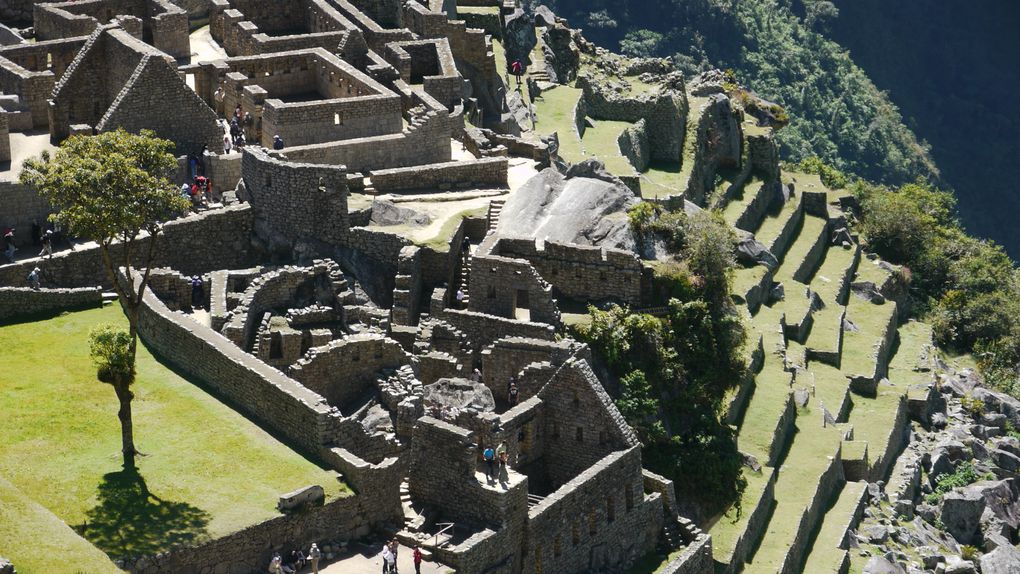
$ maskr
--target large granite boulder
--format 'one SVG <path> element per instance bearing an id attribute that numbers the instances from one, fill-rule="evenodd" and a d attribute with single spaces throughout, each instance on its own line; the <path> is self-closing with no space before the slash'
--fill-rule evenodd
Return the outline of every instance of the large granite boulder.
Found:
<path id="1" fill-rule="evenodd" d="M 904 574 L 904 570 L 900 566 L 884 557 L 880 556 L 872 556 L 865 565 L 863 569 L 863 574 Z"/>
<path id="2" fill-rule="evenodd" d="M 461 411 L 472 410 L 478 412 L 493 412 L 495 408 L 495 402 L 492 392 L 484 384 L 458 378 L 445 378 L 424 387 L 423 392 L 423 401 L 426 407 L 442 410 Z"/>
<path id="3" fill-rule="evenodd" d="M 513 13 L 506 17 L 504 34 L 506 46 L 506 55 L 508 62 L 519 61 L 526 67 L 529 62 L 529 56 L 537 43 L 534 16 L 518 7 Z"/>
<path id="4" fill-rule="evenodd" d="M 963 489 L 947 493 L 944 498 L 941 515 L 946 530 L 961 544 L 977 545 L 980 541 L 981 535 L 980 527 L 982 514 L 985 509 L 985 500 L 980 489 Z"/>
<path id="5" fill-rule="evenodd" d="M 616 178 L 606 173 L 599 162 L 590 161 L 572 166 L 565 176 L 552 168 L 545 169 L 530 180 L 508 199 L 501 213 L 497 234 L 508 236 L 536 238 L 558 242 L 602 246 L 610 248 L 635 249 L 636 239 L 627 219 L 627 210 L 639 202 L 633 191 Z"/>
<path id="6" fill-rule="evenodd" d="M 377 200 L 372 202 L 371 223 L 381 226 L 406 225 L 417 226 L 426 226 L 432 221 L 428 215 L 409 208 L 399 206 L 390 201 L 384 200 Z"/>
<path id="7" fill-rule="evenodd" d="M 992 551 L 981 556 L 980 560 L 981 574 L 1014 574 L 1020 571 L 1020 550 L 1009 544 L 1001 544 Z"/>

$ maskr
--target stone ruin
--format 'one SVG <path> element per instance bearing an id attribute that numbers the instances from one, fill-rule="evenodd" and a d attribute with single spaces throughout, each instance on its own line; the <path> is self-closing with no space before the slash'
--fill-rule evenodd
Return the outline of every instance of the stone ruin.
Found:
<path id="1" fill-rule="evenodd" d="M 685 518 L 671 481 L 642 468 L 640 445 L 613 402 L 612 382 L 599 379 L 589 348 L 563 334 L 566 305 L 616 303 L 638 308 L 651 304 L 651 276 L 619 221 L 637 200 L 635 181 L 588 167 L 555 172 L 562 159 L 522 123 L 490 33 L 460 20 L 455 2 L 313 0 L 192 2 L 89 0 L 63 3 L 36 2 L 30 11 L 35 41 L 0 45 L 0 140 L 54 145 L 73 134 L 149 129 L 174 143 L 182 164 L 175 182 L 190 182 L 189 155 L 220 190 L 216 202 L 164 225 L 141 315 L 140 334 L 148 346 L 203 387 L 320 464 L 341 474 L 356 496 L 200 546 L 175 550 L 132 566 L 136 573 L 263 570 L 272 549 L 393 534 L 458 572 L 619 572 L 654 550 L 674 552 L 668 572 L 700 574 L 712 571 L 712 540 Z M 624 102 L 596 80 L 585 80 L 574 58 L 592 47 L 552 15 L 539 16 L 541 53 L 532 63 L 583 87 L 585 106 L 577 115 L 636 121 L 628 142 L 637 165 L 700 147 L 711 174 L 694 173 L 686 196 L 703 204 L 716 165 L 750 165 L 740 133 L 725 135 L 726 148 L 684 140 L 689 105 L 683 91 L 665 87 L 653 97 Z M 19 308 L 48 309 L 94 301 L 105 279 L 95 247 L 85 246 L 44 259 L 25 259 L 0 267 L 0 317 L 16 316 Z M 588 222 L 566 213 L 563 236 L 537 225 L 499 223 L 504 205 L 518 218 L 518 190 L 529 188 L 536 198 L 551 186 L 604 187 L 609 208 Z M 15 183 L 16 161 L 0 184 L 0 224 L 16 226 L 22 244 L 30 223 L 52 211 L 33 191 Z M 498 26 L 522 26 L 513 2 L 471 1 Z M 240 108 L 247 146 L 224 150 L 225 118 Z M 509 468 L 489 480 L 480 453 L 501 444 L 508 450 Z M 736 114 L 719 102 L 720 121 L 704 121 L 705 141 Z M 33 266 L 41 267 L 44 291 L 22 288 Z M 187 18 L 208 18 L 207 35 L 188 34 Z M 315 495 L 314 489 L 282 497 L 286 510 Z M 508 402 L 507 383 L 516 379 L 520 401 Z M 202 296 L 193 299 L 191 277 L 202 278 Z M 272 150 L 277 134 L 287 145 Z"/>

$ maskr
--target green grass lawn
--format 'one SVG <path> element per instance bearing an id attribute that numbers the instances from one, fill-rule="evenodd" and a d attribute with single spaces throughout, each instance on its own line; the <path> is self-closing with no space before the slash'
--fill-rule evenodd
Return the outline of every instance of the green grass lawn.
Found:
<path id="1" fill-rule="evenodd" d="M 0 476 L 0 554 L 12 561 L 20 574 L 46 574 L 56 572 L 66 572 L 68 558 L 73 556 L 74 566 L 78 571 L 93 574 L 122 573 L 103 552 L 79 536 L 66 524 L 46 509 L 27 497 Z"/>
<path id="2" fill-rule="evenodd" d="M 273 517 L 279 494 L 312 484 L 323 485 L 329 499 L 350 493 L 335 476 L 304 458 L 241 415 L 157 361 L 142 345 L 139 350 L 133 409 L 136 447 L 146 455 L 138 458 L 138 474 L 122 471 L 117 403 L 112 388 L 97 381 L 88 354 L 87 334 L 92 326 L 106 322 L 127 326 L 119 305 L 66 314 L 49 320 L 0 326 L 0 346 L 6 350 L 0 376 L 0 434 L 0 474 L 25 496 L 20 509 L 0 513 L 0 532 L 11 532 L 11 521 L 22 520 L 34 500 L 72 527 L 88 522 L 86 537 L 112 555 L 152 553 L 167 548 L 170 544 L 216 538 Z M 0 535 L 0 555 L 14 555 L 13 549 L 35 546 L 36 535 L 16 531 L 12 539 Z M 19 571 L 49 571 L 29 555 Z"/>

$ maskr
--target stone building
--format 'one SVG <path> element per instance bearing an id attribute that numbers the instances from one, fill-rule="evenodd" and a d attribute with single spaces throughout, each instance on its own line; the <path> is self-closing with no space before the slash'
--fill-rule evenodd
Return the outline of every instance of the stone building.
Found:
<path id="1" fill-rule="evenodd" d="M 138 39 L 118 24 L 99 27 L 88 39 L 54 88 L 49 111 L 50 136 L 58 142 L 75 133 L 101 132 L 122 128 L 133 133 L 146 128 L 176 144 L 179 153 L 199 153 L 205 145 L 211 150 L 220 150 L 222 133 L 214 111 L 190 90 L 178 73 L 174 60 L 162 52 Z M 173 115 L 165 112 L 174 109 Z"/>
<path id="2" fill-rule="evenodd" d="M 33 21 L 37 40 L 48 40 L 87 36 L 103 25 L 123 16 L 133 17 L 141 21 L 143 41 L 176 58 L 187 58 L 191 55 L 187 13 L 169 0 L 75 0 L 75 1 L 36 3 L 34 9 Z"/>

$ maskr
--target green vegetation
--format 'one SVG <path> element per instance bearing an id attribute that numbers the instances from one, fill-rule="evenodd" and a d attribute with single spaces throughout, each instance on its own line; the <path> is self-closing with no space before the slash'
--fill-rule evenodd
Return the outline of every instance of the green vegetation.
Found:
<path id="1" fill-rule="evenodd" d="M 739 318 L 727 295 L 734 262 L 732 230 L 718 217 L 704 212 L 688 217 L 639 206 L 630 213 L 632 224 L 646 233 L 665 232 L 671 237 L 682 237 L 682 260 L 658 269 L 659 280 L 668 283 L 671 276 L 679 285 L 665 288 L 666 293 L 685 295 L 686 299 L 670 298 L 664 318 L 632 313 L 615 305 L 606 311 L 590 308 L 591 321 L 574 327 L 577 338 L 588 343 L 621 384 L 621 392 L 616 404 L 642 440 L 644 462 L 650 468 L 675 480 L 679 496 L 695 497 L 717 511 L 729 505 L 743 487 L 741 455 L 737 452 L 732 429 L 721 423 L 720 416 L 726 391 L 744 376 L 745 365 L 743 351 L 746 336 Z M 697 466 L 687 463 L 697 459 Z"/>
<path id="2" fill-rule="evenodd" d="M 941 476 L 937 479 L 935 487 L 932 493 L 926 495 L 925 500 L 930 504 L 938 504 L 944 495 L 956 488 L 961 488 L 982 480 L 994 480 L 995 476 L 991 473 L 979 474 L 973 462 L 969 460 L 964 462 L 952 473 L 948 473 Z"/>
<path id="3" fill-rule="evenodd" d="M 131 402 L 134 396 L 130 388 L 135 380 L 134 354 L 131 345 L 131 335 L 126 331 L 110 325 L 100 325 L 89 333 L 90 355 L 97 369 L 97 377 L 100 381 L 110 384 L 113 388 L 119 402 L 118 418 L 121 424 L 122 448 L 125 468 L 133 468 L 136 451 L 133 438 L 133 426 L 131 412 Z"/>
<path id="4" fill-rule="evenodd" d="M 314 483 L 324 486 L 329 500 L 349 493 L 332 472 L 321 469 L 224 404 L 158 362 L 143 345 L 138 349 L 134 405 L 140 455 L 135 469 L 120 467 L 120 446 L 111 389 L 98 383 L 90 360 L 88 334 L 96 325 L 109 324 L 124 330 L 127 322 L 118 306 L 66 314 L 45 321 L 0 326 L 0 345 L 6 350 L 0 380 L 0 456 L 0 475 L 12 484 L 0 483 L 0 540 L 4 540 L 4 554 L 18 561 L 19 572 L 55 572 L 63 569 L 49 567 L 56 558 L 89 572 L 107 572 L 90 544 L 75 542 L 73 530 L 59 524 L 61 520 L 79 532 L 84 528 L 84 537 L 113 557 L 162 551 L 174 544 L 216 538 L 279 515 L 275 507 L 279 495 Z M 49 532 L 60 542 L 60 552 L 47 553 Z"/>
<path id="5" fill-rule="evenodd" d="M 117 366 L 105 361 L 117 352 L 110 347 L 119 340 L 111 335 L 98 338 L 94 347 L 94 355 L 102 372 L 109 375 L 121 405 L 118 415 L 123 427 L 123 456 L 125 468 L 133 467 L 136 453 L 132 438 L 130 385 L 133 374 L 137 341 L 138 312 L 147 284 L 156 246 L 156 240 L 163 222 L 187 210 L 189 206 L 169 178 L 177 167 L 173 142 L 157 138 L 153 131 L 143 130 L 137 135 L 119 129 L 94 136 L 76 135 L 66 139 L 52 157 L 46 151 L 40 160 L 28 159 L 20 176 L 21 183 L 34 187 L 58 211 L 52 218 L 62 223 L 71 236 L 90 239 L 98 243 L 107 274 L 126 311 L 129 325 L 128 338 L 122 365 Z M 116 279 L 117 269 L 125 268 L 126 282 L 122 283 Z M 144 235 L 151 238 L 144 248 L 138 244 Z M 120 244 L 121 249 L 111 249 L 115 242 Z M 133 269 L 133 265 L 146 271 L 139 273 Z"/>
<path id="6" fill-rule="evenodd" d="M 886 94 L 880 91 L 850 57 L 847 51 L 821 33 L 833 17 L 826 2 L 812 2 L 811 11 L 801 13 L 800 3 L 789 0 L 664 0 L 612 2 L 608 0 L 553 0 L 547 3 L 559 14 L 584 29 L 587 37 L 597 44 L 633 55 L 669 57 L 682 69 L 692 75 L 709 68 L 731 69 L 735 82 L 748 86 L 789 113 L 790 123 L 778 135 L 784 157 L 793 162 L 815 155 L 840 169 L 871 180 L 902 184 L 920 177 L 933 178 L 938 174 L 924 144 L 918 141 Z"/>

